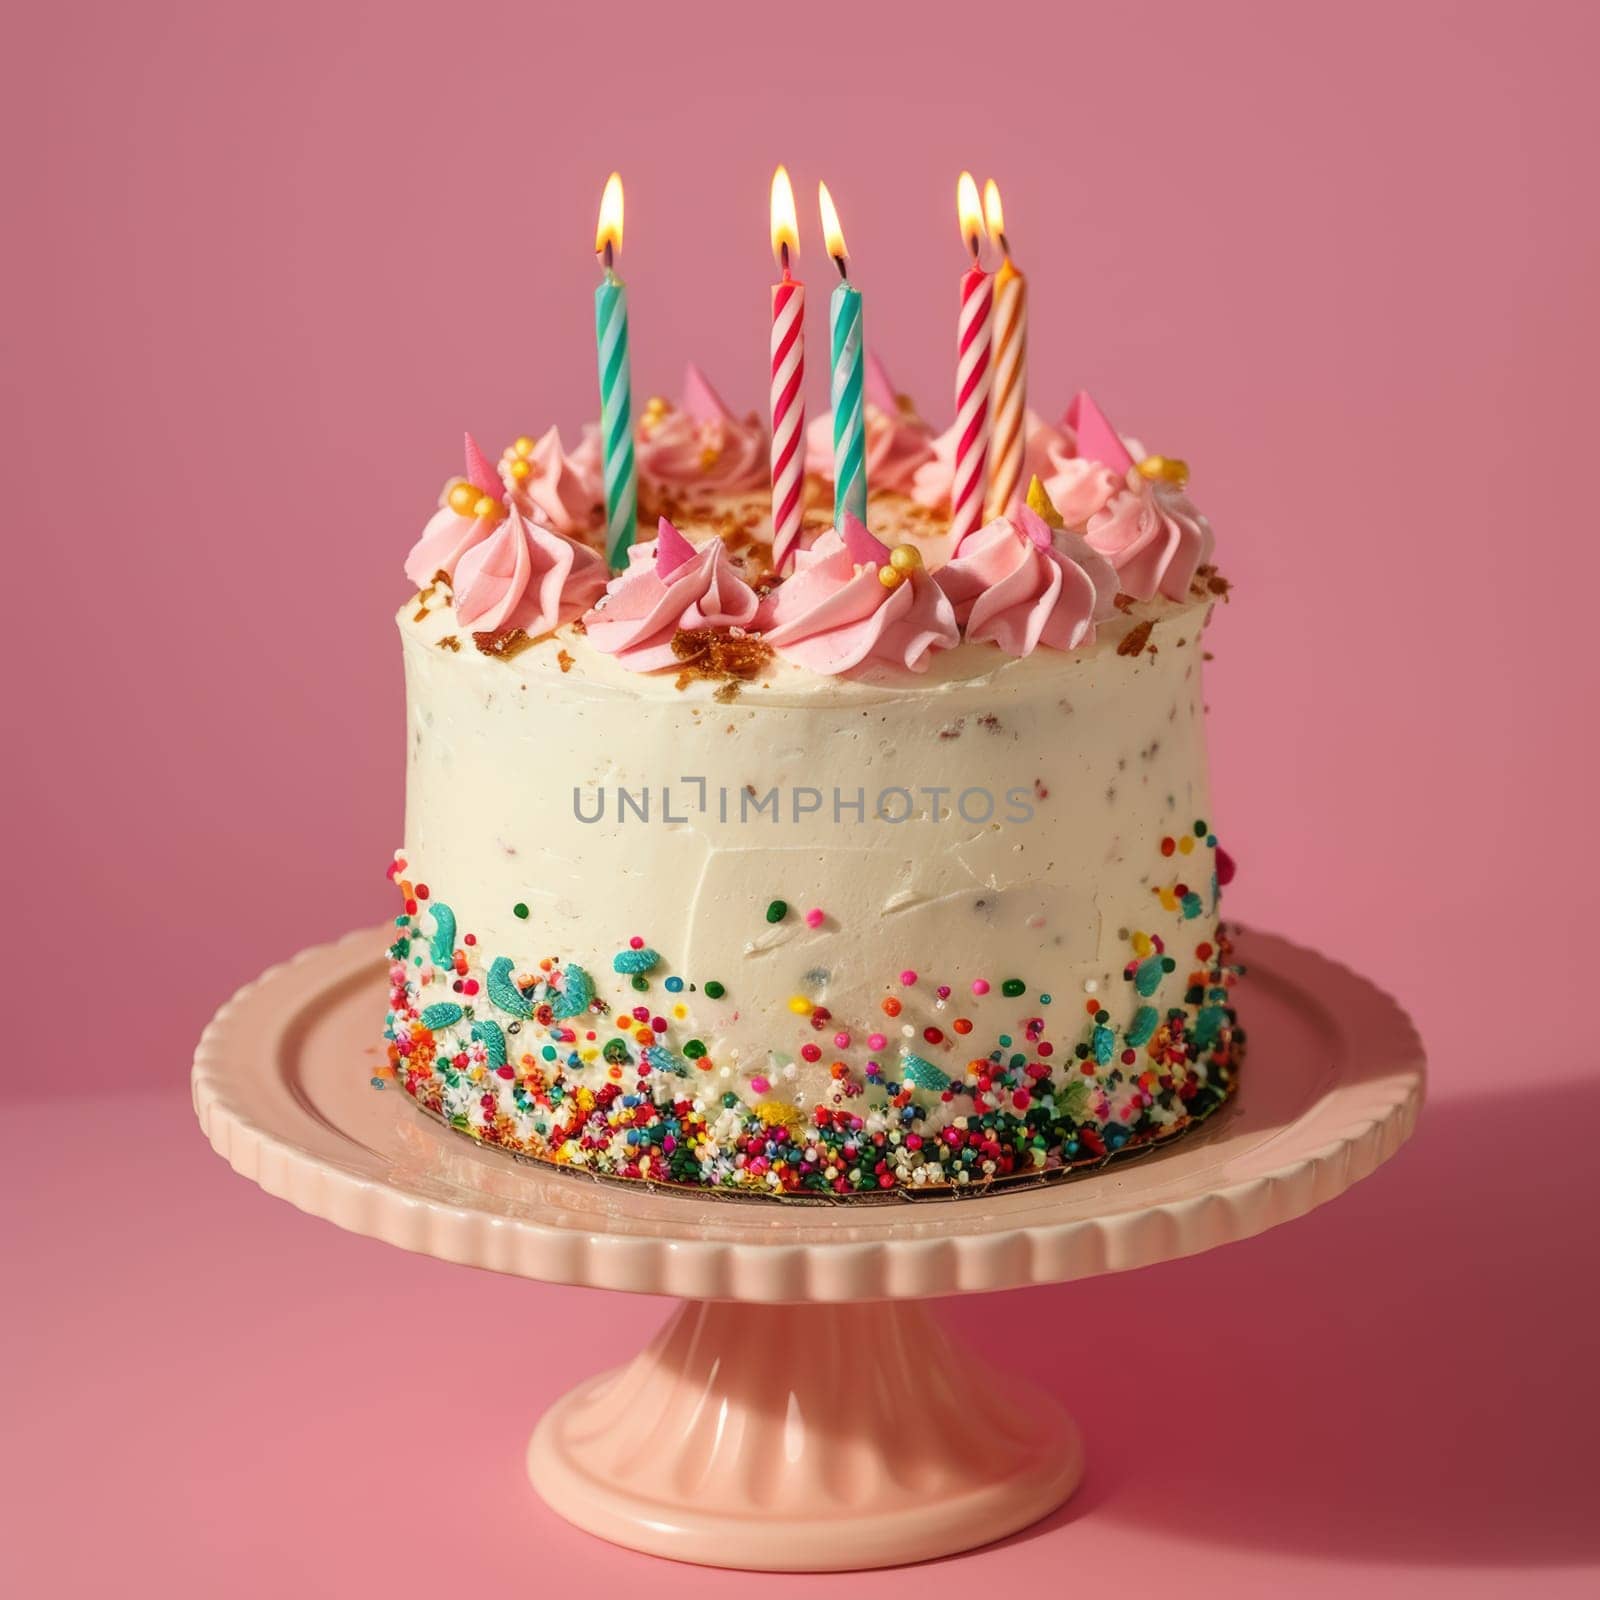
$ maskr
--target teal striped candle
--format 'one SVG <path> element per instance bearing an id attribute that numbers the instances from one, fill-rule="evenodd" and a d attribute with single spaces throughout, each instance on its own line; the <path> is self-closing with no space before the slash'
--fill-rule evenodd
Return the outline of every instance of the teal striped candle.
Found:
<path id="1" fill-rule="evenodd" d="M 836 211 L 825 183 L 818 183 L 819 206 L 827 249 L 838 269 L 841 280 L 830 300 L 831 360 L 831 386 L 835 496 L 834 505 L 835 526 L 842 526 L 846 513 L 866 523 L 868 490 L 866 471 L 864 413 L 864 358 L 861 293 L 848 281 L 846 247 Z"/>
<path id="2" fill-rule="evenodd" d="M 637 478 L 631 415 L 631 388 L 626 287 L 616 275 L 614 264 L 622 239 L 622 190 L 619 175 L 612 173 L 602 201 L 596 248 L 603 258 L 604 278 L 596 290 L 595 301 L 604 485 L 607 518 L 606 551 L 609 564 L 616 571 L 626 566 L 637 529 Z"/>
<path id="3" fill-rule="evenodd" d="M 831 385 L 835 490 L 834 505 L 835 525 L 841 525 L 846 512 L 865 524 L 867 512 L 867 491 L 863 402 L 864 378 L 862 324 L 862 296 L 847 280 L 836 287 L 830 301 L 831 351 Z"/>

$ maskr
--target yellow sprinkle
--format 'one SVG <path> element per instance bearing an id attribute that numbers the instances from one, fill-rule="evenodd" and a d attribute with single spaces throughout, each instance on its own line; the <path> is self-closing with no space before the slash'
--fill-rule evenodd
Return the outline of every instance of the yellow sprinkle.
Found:
<path id="1" fill-rule="evenodd" d="M 1162 907 L 1169 912 L 1174 912 L 1178 910 L 1178 899 L 1171 888 L 1163 888 L 1157 891 Z"/>
<path id="2" fill-rule="evenodd" d="M 1136 954 L 1142 958 L 1151 954 L 1154 947 L 1149 936 L 1141 930 L 1132 935 L 1131 943 Z"/>
<path id="3" fill-rule="evenodd" d="M 805 996 L 797 994 L 789 999 L 788 1006 L 791 1012 L 800 1016 L 810 1016 L 814 1008 L 813 1003 Z"/>
<path id="4" fill-rule="evenodd" d="M 1026 498 L 1026 505 L 1032 510 L 1053 529 L 1065 528 L 1064 520 L 1054 505 L 1036 474 L 1031 479 Z"/>
<path id="5" fill-rule="evenodd" d="M 687 1009 L 683 1004 L 679 1004 L 673 1007 L 673 1015 L 675 1019 L 681 1020 L 687 1016 Z"/>
<path id="6" fill-rule="evenodd" d="M 1194 841 L 1192 836 L 1186 835 L 1177 840 L 1177 848 L 1180 853 L 1186 855 L 1192 853 L 1194 846 Z"/>

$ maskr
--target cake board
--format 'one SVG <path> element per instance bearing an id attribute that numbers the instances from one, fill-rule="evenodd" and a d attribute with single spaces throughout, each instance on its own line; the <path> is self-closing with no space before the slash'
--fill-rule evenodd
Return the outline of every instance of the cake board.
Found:
<path id="1" fill-rule="evenodd" d="M 1233 1102 L 1184 1139 L 1088 1176 L 947 1199 L 804 1206 L 597 1182 L 477 1146 L 370 1081 L 385 993 L 385 929 L 371 929 L 305 952 L 266 973 L 224 1006 L 202 1036 L 191 1077 L 196 1114 L 214 1149 L 260 1187 L 342 1227 L 422 1254 L 544 1281 L 678 1297 L 684 1303 L 634 1361 L 572 1389 L 541 1418 L 528 1448 L 528 1474 L 548 1505 L 587 1532 L 657 1556 L 751 1570 L 856 1570 L 933 1558 L 1001 1538 L 1045 1516 L 1072 1494 L 1084 1470 L 1078 1430 L 1054 1400 L 1013 1383 L 984 1382 L 982 1360 L 956 1346 L 921 1300 L 1066 1281 L 1187 1256 L 1300 1217 L 1370 1173 L 1410 1136 L 1423 1097 L 1423 1046 L 1397 1003 L 1345 967 L 1276 936 L 1245 930 L 1237 949 L 1250 973 L 1240 999 L 1252 1043 Z"/>

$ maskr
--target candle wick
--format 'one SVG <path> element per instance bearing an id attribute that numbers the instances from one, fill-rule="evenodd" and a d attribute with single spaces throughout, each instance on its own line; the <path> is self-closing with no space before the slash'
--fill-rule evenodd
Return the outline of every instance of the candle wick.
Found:
<path id="1" fill-rule="evenodd" d="M 998 233 L 997 238 L 1004 258 L 1007 264 L 1011 264 L 1011 254 L 1009 246 L 1009 242 L 1006 235 L 1003 231 Z"/>
<path id="2" fill-rule="evenodd" d="M 783 275 L 786 280 L 790 277 L 791 270 L 789 242 L 783 239 L 780 243 L 780 262 Z"/>
<path id="3" fill-rule="evenodd" d="M 846 258 L 842 255 L 838 255 L 833 257 L 836 266 L 842 281 L 848 282 L 848 275 Z"/>
<path id="4" fill-rule="evenodd" d="M 980 238 L 975 229 L 968 239 L 969 250 L 975 267 L 981 266 L 980 247 Z"/>
<path id="5" fill-rule="evenodd" d="M 614 245 L 612 240 L 608 238 L 603 246 L 603 266 L 608 275 L 612 273 L 614 265 Z"/>

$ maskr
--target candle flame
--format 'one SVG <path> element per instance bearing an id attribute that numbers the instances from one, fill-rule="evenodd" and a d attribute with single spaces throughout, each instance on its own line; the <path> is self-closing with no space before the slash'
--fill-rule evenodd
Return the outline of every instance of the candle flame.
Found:
<path id="1" fill-rule="evenodd" d="M 787 271 L 790 259 L 799 253 L 797 214 L 792 186 L 785 167 L 780 164 L 774 172 L 771 185 L 771 242 L 773 254 L 780 267 Z"/>
<path id="2" fill-rule="evenodd" d="M 620 175 L 613 171 L 606 182 L 600 207 L 595 244 L 596 254 L 603 254 L 609 246 L 613 254 L 620 254 L 623 240 L 623 190 Z"/>
<path id="3" fill-rule="evenodd" d="M 1005 240 L 1005 226 L 1001 195 L 997 183 L 991 178 L 986 181 L 983 194 L 983 210 L 987 231 L 991 240 L 1010 256 Z"/>
<path id="4" fill-rule="evenodd" d="M 842 265 L 848 253 L 837 212 L 825 182 L 818 181 L 818 200 L 827 252 L 834 260 Z"/>
<path id="5" fill-rule="evenodd" d="M 957 193 L 958 213 L 962 237 L 976 262 L 984 232 L 983 215 L 977 185 L 971 173 L 964 170 L 959 176 Z"/>

